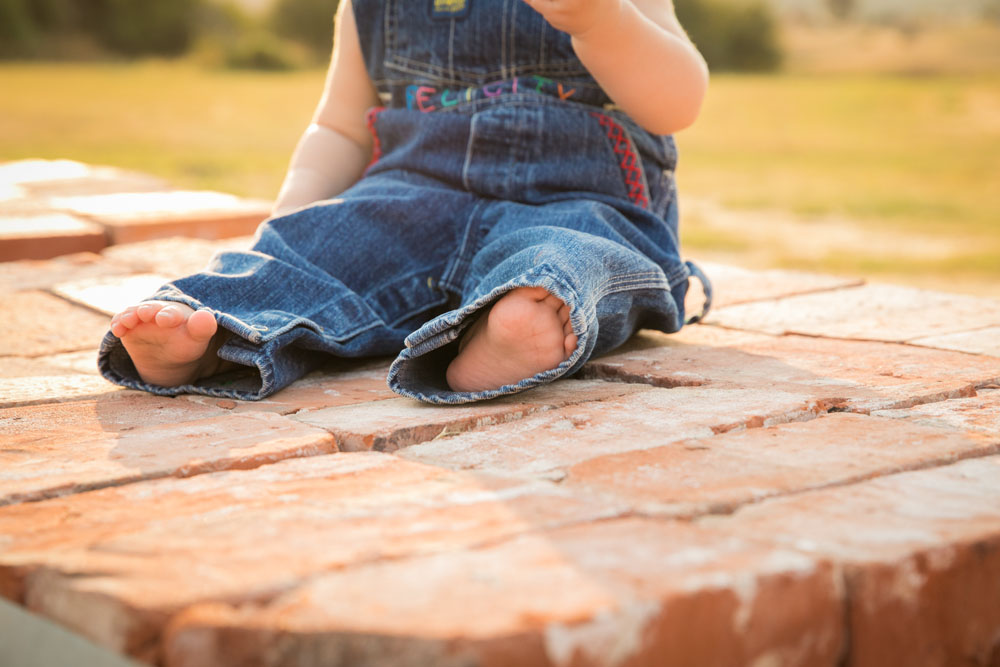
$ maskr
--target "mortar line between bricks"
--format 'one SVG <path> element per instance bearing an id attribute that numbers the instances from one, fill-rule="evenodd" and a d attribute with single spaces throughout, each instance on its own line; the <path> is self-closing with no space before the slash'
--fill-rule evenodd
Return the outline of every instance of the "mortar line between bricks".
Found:
<path id="1" fill-rule="evenodd" d="M 966 333 L 973 333 L 990 329 L 1000 327 L 1000 321 L 995 323 L 952 332 L 937 334 L 926 335 L 908 339 L 908 341 L 918 340 L 922 338 L 929 338 L 933 337 L 954 335 Z"/>
<path id="2" fill-rule="evenodd" d="M 76 485 L 70 488 L 48 489 L 21 495 L 15 494 L 7 498 L 0 497 L 0 507 L 31 503 L 134 484 L 171 478 L 181 479 L 219 472 L 246 471 L 255 470 L 287 460 L 323 456 L 339 453 L 350 454 L 354 452 L 340 450 L 339 445 L 343 435 L 320 426 L 310 425 L 332 437 L 332 449 L 303 452 L 293 452 L 286 456 L 264 459 L 251 466 L 240 465 L 215 467 L 211 464 L 184 471 L 176 470 L 159 474 L 143 475 Z M 496 415 L 498 421 L 483 424 L 478 418 L 470 421 L 471 427 L 452 434 L 469 433 L 493 426 L 518 421 L 534 414 L 571 406 L 608 401 L 621 396 L 609 396 L 597 399 L 575 401 L 556 406 L 545 404 L 533 409 L 514 410 Z M 439 437 L 449 429 L 452 423 L 446 422 L 435 436 L 410 442 L 397 446 L 397 450 L 431 441 Z M 391 442 L 392 436 L 408 429 L 404 427 L 394 430 L 381 440 Z M 283 419 L 309 425 L 292 419 L 292 415 L 278 415 Z M 389 455 L 394 455 L 394 451 L 381 451 Z M 373 447 L 370 451 L 380 451 Z"/>
<path id="3" fill-rule="evenodd" d="M 873 343 L 888 345 L 896 345 L 915 348 L 936 350 L 976 357 L 995 357 L 991 355 L 948 348 L 934 347 L 929 345 L 917 344 L 912 342 L 924 338 L 954 335 L 973 332 L 998 326 L 990 325 L 980 328 L 917 336 L 901 340 L 890 340 L 860 337 L 837 336 L 789 330 L 785 330 L 780 333 L 744 328 L 726 325 L 716 322 L 707 322 L 701 324 L 724 330 L 748 334 L 761 335 L 779 338 L 794 336 L 817 339 L 846 342 Z"/>
<path id="4" fill-rule="evenodd" d="M 13 495 L 6 498 L 0 497 L 0 508 L 38 502 L 112 488 L 117 488 L 152 481 L 164 480 L 171 478 L 181 480 L 206 474 L 241 471 L 251 471 L 288 460 L 309 458 L 339 453 L 335 440 L 330 444 L 329 449 L 314 446 L 314 450 L 301 452 L 293 451 L 277 458 L 265 454 L 261 455 L 260 460 L 234 460 L 232 465 L 220 465 L 216 462 L 207 462 L 203 465 L 188 468 L 184 465 L 178 466 L 171 471 L 131 476 L 113 480 L 105 480 L 31 492 Z"/>
<path id="5" fill-rule="evenodd" d="M 614 400 L 621 399 L 622 394 L 597 398 L 583 398 L 558 404 L 547 403 L 534 405 L 524 404 L 505 412 L 470 417 L 466 420 L 441 418 L 417 425 L 403 425 L 390 427 L 387 432 L 363 434 L 337 431 L 335 426 L 326 427 L 301 420 L 303 422 L 325 431 L 333 436 L 339 445 L 345 439 L 372 436 L 372 445 L 369 451 L 377 451 L 392 454 L 399 450 L 433 441 L 437 439 L 477 432 L 496 426 L 517 422 L 538 414 L 570 407 L 601 403 Z M 421 427 L 432 428 L 433 435 L 423 437 L 419 432 L 412 434 L 412 439 L 393 440 L 396 436 Z M 380 449 L 375 445 L 389 445 L 395 449 Z M 292 417 L 303 410 L 298 411 L 285 417 Z M 642 384 L 645 388 L 651 385 Z"/>
<path id="6" fill-rule="evenodd" d="M 797 292 L 792 292 L 770 297 L 752 298 L 728 303 L 723 306 L 718 306 L 713 310 L 721 311 L 729 307 L 770 302 L 777 302 L 792 298 L 810 295 L 853 289 L 866 286 L 868 284 L 866 280 L 862 278 L 857 278 L 846 284 L 812 288 Z"/>
<path id="7" fill-rule="evenodd" d="M 51 351 L 35 354 L 4 354 L 0 355 L 0 362 L 4 359 L 11 358 L 34 359 L 51 357 L 55 355 L 68 354 L 83 352 L 92 351 L 94 356 L 94 367 L 97 368 L 97 358 L 99 347 L 85 346 L 66 349 L 62 349 L 55 351 Z M 0 377 L 5 377 L 1 373 Z"/>
<path id="8" fill-rule="evenodd" d="M 923 338 L 930 338 L 933 336 L 922 336 L 899 343 L 902 345 L 913 348 L 935 350 L 968 355 L 969 356 L 991 358 L 1000 358 L 996 355 L 976 352 L 971 352 L 964 350 L 934 346 L 915 342 Z M 969 333 L 973 333 L 978 330 L 969 330 L 940 334 L 941 337 L 953 335 L 957 335 Z M 985 328 L 996 328 L 995 324 Z M 934 337 L 940 337 L 935 335 Z"/>
<path id="9" fill-rule="evenodd" d="M 689 514 L 673 515 L 651 511 L 634 510 L 635 515 L 650 519 L 670 519 L 691 522 L 705 517 L 718 516 L 732 516 L 743 508 L 814 492 L 840 488 L 910 473 L 948 467 L 961 462 L 1000 455 L 1000 440 L 979 451 L 963 452 L 954 456 L 928 459 L 897 467 L 893 469 L 866 475 L 858 475 L 822 484 L 814 485 L 777 493 L 732 504 L 720 504 L 703 512 L 693 512 Z"/>
<path id="10" fill-rule="evenodd" d="M 54 291 L 51 287 L 41 288 L 41 291 L 74 306 L 82 308 L 106 318 L 110 322 L 112 316 L 106 312 L 88 303 L 70 298 Z M 130 277 L 126 275 L 125 278 Z"/>

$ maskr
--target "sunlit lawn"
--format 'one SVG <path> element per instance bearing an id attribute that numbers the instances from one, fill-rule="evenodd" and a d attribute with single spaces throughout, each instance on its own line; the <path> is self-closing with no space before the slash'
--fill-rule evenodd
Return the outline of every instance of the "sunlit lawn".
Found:
<path id="1" fill-rule="evenodd" d="M 147 62 L 133 65 L 111 64 L 65 65 L 0 65 L 0 159 L 62 157 L 147 171 L 164 177 L 177 186 L 218 189 L 248 196 L 274 198 L 297 139 L 309 121 L 323 82 L 322 70 L 279 74 L 209 70 L 184 63 Z"/>
<path id="2" fill-rule="evenodd" d="M 683 196 L 750 211 L 746 224 L 716 223 L 693 214 L 683 220 L 688 254 L 846 273 L 987 292 L 1000 280 L 1000 74 L 928 77 L 790 74 L 774 76 L 715 76 L 700 123 L 678 136 L 682 156 L 678 176 Z M 152 62 L 136 64 L 76 65 L 0 65 L 0 159 L 65 158 L 137 169 L 160 175 L 181 187 L 218 189 L 267 199 L 275 195 L 294 143 L 308 121 L 322 86 L 322 70 L 280 74 L 223 72 L 185 64 Z M 797 234 L 812 244 L 809 251 L 797 251 Z M 783 224 L 767 224 L 774 211 L 783 212 Z"/>
<path id="3" fill-rule="evenodd" d="M 868 275 L 947 287 L 947 283 L 1000 296 L 1000 73 L 968 76 L 807 75 L 716 77 L 700 122 L 679 136 L 683 156 L 679 174 L 682 192 L 716 199 L 727 206 L 758 211 L 751 226 L 721 230 L 695 221 L 689 228 L 689 248 L 754 251 L 771 263 Z M 768 213 L 776 210 L 794 214 L 802 224 L 780 226 L 781 234 L 768 233 Z M 808 243 L 814 235 L 829 240 L 829 253 L 795 253 L 796 243 Z M 772 248 L 759 247 L 770 237 Z"/>

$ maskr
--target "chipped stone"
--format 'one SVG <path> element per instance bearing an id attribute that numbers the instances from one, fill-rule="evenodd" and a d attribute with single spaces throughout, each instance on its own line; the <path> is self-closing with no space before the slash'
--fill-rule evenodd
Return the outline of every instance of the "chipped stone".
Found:
<path id="1" fill-rule="evenodd" d="M 704 519 L 697 522 L 726 536 L 761 540 L 781 548 L 793 548 L 818 558 L 828 558 L 845 570 L 849 608 L 850 639 L 845 664 L 873 667 L 889 664 L 926 664 L 929 655 L 939 664 L 990 664 L 997 654 L 997 630 L 1000 626 L 1000 506 L 1000 455 L 964 461 L 948 466 L 887 476 L 844 487 L 809 492 L 744 507 L 730 517 Z"/>
<path id="2" fill-rule="evenodd" d="M 949 400 L 925 404 L 905 409 L 878 411 L 871 414 L 878 416 L 899 419 L 918 424 L 941 428 L 949 428 L 963 433 L 968 437 L 989 443 L 1000 443 L 1000 390 L 980 390 L 974 397 Z"/>

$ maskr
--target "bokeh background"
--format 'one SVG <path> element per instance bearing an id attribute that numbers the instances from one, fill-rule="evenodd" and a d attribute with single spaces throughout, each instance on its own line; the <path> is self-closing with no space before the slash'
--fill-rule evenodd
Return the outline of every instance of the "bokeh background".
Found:
<path id="1" fill-rule="evenodd" d="M 678 15 L 712 66 L 714 79 L 699 123 L 679 135 L 683 243 L 689 256 L 747 266 L 804 269 L 1000 297 L 1000 0 L 675 0 Z M 274 198 L 290 154 L 318 99 L 331 46 L 335 0 L 0 0 L 0 159 L 63 158 L 140 170 L 162 176 L 178 187 L 221 190 L 258 198 Z"/>

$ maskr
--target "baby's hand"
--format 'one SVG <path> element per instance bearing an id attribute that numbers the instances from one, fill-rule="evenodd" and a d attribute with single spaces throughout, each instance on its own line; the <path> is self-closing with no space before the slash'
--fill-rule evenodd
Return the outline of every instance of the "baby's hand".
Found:
<path id="1" fill-rule="evenodd" d="M 603 22 L 611 19 L 618 14 L 622 3 L 629 0 L 523 0 L 537 11 L 556 29 L 566 32 L 575 37 L 582 35 Z"/>

